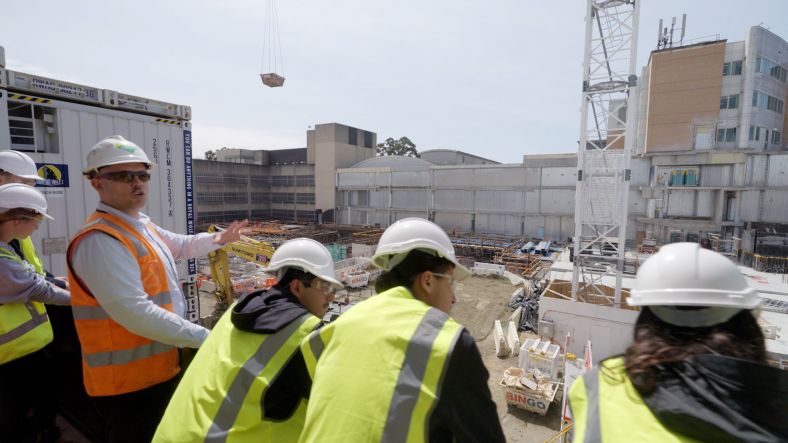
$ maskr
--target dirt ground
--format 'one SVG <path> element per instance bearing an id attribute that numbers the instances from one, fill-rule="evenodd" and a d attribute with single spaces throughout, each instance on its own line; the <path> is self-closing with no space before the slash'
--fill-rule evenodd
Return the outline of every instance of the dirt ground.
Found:
<path id="1" fill-rule="evenodd" d="M 499 384 L 505 369 L 518 365 L 518 358 L 514 356 L 504 359 L 496 357 L 492 331 L 495 320 L 501 320 L 504 326 L 513 312 L 507 305 L 510 297 L 516 288 L 506 280 L 490 277 L 471 277 L 457 283 L 457 303 L 453 309 L 452 316 L 460 323 L 465 326 L 476 340 L 484 362 L 490 374 L 489 385 L 507 441 L 511 443 L 521 443 L 542 442 L 559 432 L 560 426 L 561 390 L 557 395 L 544 417 L 506 404 L 503 391 Z M 203 285 L 200 295 L 201 316 L 205 316 L 212 312 L 215 303 L 207 290 L 212 290 L 210 281 Z M 350 291 L 349 298 L 350 302 L 362 300 L 373 295 L 372 289 L 359 289 Z M 337 296 L 337 300 L 344 299 L 346 292 L 342 291 Z M 520 333 L 520 338 L 523 342 L 528 334 Z"/>

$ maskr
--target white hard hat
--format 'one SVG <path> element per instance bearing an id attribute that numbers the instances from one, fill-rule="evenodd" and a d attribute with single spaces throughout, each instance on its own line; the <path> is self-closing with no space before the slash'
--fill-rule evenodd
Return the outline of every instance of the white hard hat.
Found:
<path id="1" fill-rule="evenodd" d="M 152 164 L 146 154 L 139 146 L 119 135 L 116 135 L 105 138 L 92 147 L 87 156 L 87 166 L 82 173 L 87 174 L 100 168 L 116 164 L 129 163 L 143 163 L 150 167 Z"/>
<path id="2" fill-rule="evenodd" d="M 296 238 L 287 241 L 277 248 L 272 257 L 267 269 L 271 271 L 278 271 L 278 278 L 283 277 L 285 269 L 296 268 L 309 273 L 323 280 L 330 282 L 338 289 L 342 289 L 343 285 L 336 279 L 333 259 L 328 249 L 321 243 L 309 238 Z"/>
<path id="3" fill-rule="evenodd" d="M 635 287 L 627 301 L 630 306 L 648 306 L 654 314 L 665 322 L 679 326 L 696 327 L 704 327 L 725 322 L 741 310 L 752 310 L 759 306 L 761 299 L 732 261 L 717 252 L 702 248 L 696 243 L 676 243 L 662 246 L 659 251 L 642 264 L 637 273 Z M 675 309 L 682 306 L 700 307 L 708 309 L 686 310 Z"/>
<path id="4" fill-rule="evenodd" d="M 47 203 L 45 197 L 37 190 L 34 187 L 18 183 L 13 183 L 0 186 L 0 213 L 5 212 L 11 209 L 22 208 L 35 211 L 50 219 L 54 219 L 47 214 Z"/>
<path id="5" fill-rule="evenodd" d="M 32 158 L 21 152 L 10 150 L 0 151 L 0 169 L 16 176 L 27 179 L 41 179 L 37 172 L 37 168 L 35 163 Z"/>
<path id="6" fill-rule="evenodd" d="M 457 279 L 463 279 L 470 275 L 470 271 L 459 263 L 456 258 L 453 246 L 447 234 L 437 225 L 427 220 L 419 218 L 406 218 L 396 222 L 387 228 L 380 238 L 375 254 L 372 258 L 373 264 L 386 271 L 391 270 L 404 259 L 410 251 L 417 249 L 444 258 L 456 266 L 454 274 Z"/>

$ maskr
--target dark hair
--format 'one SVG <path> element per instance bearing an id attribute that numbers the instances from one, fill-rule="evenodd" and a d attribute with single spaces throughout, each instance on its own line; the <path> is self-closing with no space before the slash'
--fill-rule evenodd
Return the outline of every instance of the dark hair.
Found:
<path id="1" fill-rule="evenodd" d="M 375 283 L 375 289 L 378 294 L 392 288 L 400 286 L 404 286 L 410 289 L 418 275 L 426 271 L 438 272 L 440 273 L 448 270 L 454 267 L 453 263 L 445 259 L 420 250 L 411 250 L 402 262 L 389 271 L 384 271 L 377 279 Z"/>
<path id="2" fill-rule="evenodd" d="M 766 352 L 763 334 L 754 316 L 747 310 L 740 311 L 726 322 L 708 327 L 682 327 L 669 324 L 659 319 L 648 307 L 644 307 L 635 323 L 634 341 L 626 350 L 624 356 L 625 368 L 630 380 L 641 394 L 648 394 L 654 390 L 657 379 L 657 371 L 660 365 L 679 362 L 694 356 L 704 354 L 715 354 L 766 363 Z"/>
<path id="3" fill-rule="evenodd" d="M 282 278 L 278 280 L 275 286 L 281 287 L 285 287 L 289 285 L 293 280 L 299 280 L 308 287 L 311 286 L 311 282 L 317 277 L 310 273 L 297 268 L 291 268 L 288 268 Z"/>

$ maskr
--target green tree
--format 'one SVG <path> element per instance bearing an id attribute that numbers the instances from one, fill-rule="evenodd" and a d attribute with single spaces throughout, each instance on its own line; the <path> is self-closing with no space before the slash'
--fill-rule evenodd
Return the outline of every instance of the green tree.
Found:
<path id="1" fill-rule="evenodd" d="M 211 161 L 216 161 L 217 159 L 217 155 L 215 151 L 213 150 L 209 150 L 205 152 L 205 159 Z"/>
<path id="2" fill-rule="evenodd" d="M 416 149 L 416 145 L 407 137 L 402 137 L 398 140 L 394 140 L 393 138 L 387 138 L 384 143 L 379 143 L 376 150 L 377 156 L 390 156 L 395 155 L 413 157 L 419 158 L 420 156 Z"/>

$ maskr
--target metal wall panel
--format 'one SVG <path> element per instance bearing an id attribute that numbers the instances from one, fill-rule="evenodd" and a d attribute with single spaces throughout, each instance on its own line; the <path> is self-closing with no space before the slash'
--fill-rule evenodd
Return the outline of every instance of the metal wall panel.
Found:
<path id="1" fill-rule="evenodd" d="M 375 224 L 379 224 L 382 228 L 386 228 L 389 224 L 389 211 L 379 211 L 381 210 L 375 212 L 373 216 L 371 217 L 371 221 Z"/>
<path id="2" fill-rule="evenodd" d="M 577 176 L 577 167 L 542 167 L 542 179 L 541 184 L 543 187 L 576 186 Z"/>
<path id="3" fill-rule="evenodd" d="M 541 213 L 548 214 L 570 215 L 574 213 L 575 190 L 561 189 L 541 189 L 541 201 L 540 203 Z"/>
<path id="4" fill-rule="evenodd" d="M 389 191 L 378 191 L 370 190 L 370 206 L 374 208 L 389 208 Z"/>
<path id="5" fill-rule="evenodd" d="M 646 211 L 646 200 L 638 189 L 634 189 L 630 188 L 629 192 L 628 211 L 630 214 L 634 214 L 645 215 Z"/>
<path id="6" fill-rule="evenodd" d="M 522 212 L 523 194 L 521 191 L 502 191 L 476 191 L 475 200 L 475 209 L 481 211 L 506 212 Z"/>
<path id="7" fill-rule="evenodd" d="M 700 186 L 709 187 L 717 187 L 730 186 L 732 185 L 731 178 L 731 165 L 706 165 L 701 166 L 700 177 Z"/>
<path id="8" fill-rule="evenodd" d="M 668 198 L 668 205 L 667 216 L 694 216 L 695 210 L 695 191 L 684 191 L 670 190 Z"/>
<path id="9" fill-rule="evenodd" d="M 772 187 L 788 187 L 788 155 L 773 155 L 768 157 L 769 159 L 767 182 L 767 186 Z"/>
<path id="10" fill-rule="evenodd" d="M 766 190 L 763 197 L 762 222 L 779 223 L 785 223 L 788 219 L 788 191 L 782 191 Z"/>
<path id="11" fill-rule="evenodd" d="M 432 169 L 434 184 L 435 188 L 448 187 L 453 187 L 468 188 L 471 182 L 470 176 L 473 172 L 466 169 Z"/>
<path id="12" fill-rule="evenodd" d="M 744 222 L 758 222 L 760 214 L 759 207 L 760 197 L 761 191 L 756 190 L 754 191 L 742 191 L 741 196 L 740 218 Z"/>
<path id="13" fill-rule="evenodd" d="M 426 211 L 428 209 L 429 205 L 430 192 L 425 190 L 394 190 L 392 193 L 392 207 L 396 208 L 413 209 L 422 209 Z"/>
<path id="14" fill-rule="evenodd" d="M 375 173 L 371 173 L 365 172 L 366 173 L 352 172 L 342 172 L 338 174 L 338 188 L 349 187 L 374 187 L 375 181 Z"/>
<path id="15" fill-rule="evenodd" d="M 425 170 L 423 171 L 392 171 L 392 187 L 429 187 L 429 180 L 430 170 Z"/>
<path id="16" fill-rule="evenodd" d="M 435 212 L 435 223 L 448 231 L 454 229 L 463 232 L 470 232 L 472 228 L 472 223 L 473 215 L 465 213 Z"/>
<path id="17" fill-rule="evenodd" d="M 474 195 L 473 191 L 453 190 L 434 190 L 434 208 L 437 210 L 473 210 Z"/>
<path id="18" fill-rule="evenodd" d="M 645 186 L 649 184 L 650 177 L 649 177 L 651 165 L 649 159 L 641 158 L 635 158 L 631 160 L 630 170 L 631 168 L 631 177 L 630 186 Z"/>
<path id="19" fill-rule="evenodd" d="M 473 172 L 473 185 L 480 188 L 501 187 L 521 187 L 525 186 L 525 176 L 523 168 L 502 167 L 471 169 L 464 170 L 467 176 Z"/>
<path id="20" fill-rule="evenodd" d="M 376 173 L 375 174 L 375 185 L 379 187 L 389 187 L 390 185 L 391 177 L 391 173 L 389 172 L 378 172 Z"/>
<path id="21" fill-rule="evenodd" d="M 747 158 L 747 173 L 745 183 L 748 186 L 761 186 L 765 184 L 766 178 L 766 170 L 768 161 L 768 157 L 765 155 L 749 155 Z"/>
<path id="22" fill-rule="evenodd" d="M 697 201 L 696 216 L 701 217 L 705 217 L 712 218 L 714 215 L 714 197 L 716 196 L 716 192 L 711 190 L 700 190 L 697 194 Z"/>

